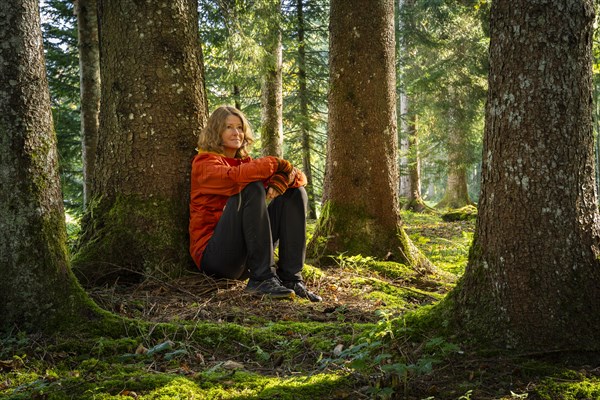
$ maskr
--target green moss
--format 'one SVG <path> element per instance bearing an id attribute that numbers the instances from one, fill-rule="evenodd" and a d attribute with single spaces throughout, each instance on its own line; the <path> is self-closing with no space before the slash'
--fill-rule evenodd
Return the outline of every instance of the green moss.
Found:
<path id="1" fill-rule="evenodd" d="M 449 318 L 452 307 L 452 305 L 445 299 L 435 304 L 426 305 L 410 311 L 406 313 L 402 316 L 394 319 L 392 323 L 396 332 L 405 334 L 412 340 L 417 341 L 435 336 L 446 337 L 450 338 L 453 333 L 449 323 Z"/>
<path id="2" fill-rule="evenodd" d="M 544 379 L 539 385 L 536 385 L 535 393 L 541 400 L 552 400 L 556 399 L 567 400 L 579 400 L 596 399 L 600 398 L 600 380 L 596 377 L 589 378 L 584 375 L 571 371 L 567 376 L 552 377 Z"/>
<path id="3" fill-rule="evenodd" d="M 385 261 L 381 261 L 373 260 L 372 262 L 368 263 L 367 268 L 372 271 L 376 271 L 378 275 L 384 278 L 395 280 L 409 280 L 415 275 L 415 271 L 404 264 L 399 263 L 395 262 Z"/>
<path id="4" fill-rule="evenodd" d="M 92 203 L 82 221 L 82 231 L 79 248 L 73 259 L 73 269 L 82 282 L 94 282 L 106 280 L 114 280 L 118 275 L 122 279 L 143 275 L 164 274 L 176 277 L 192 265 L 188 250 L 187 225 L 177 213 L 181 207 L 180 202 L 162 199 L 143 199 L 138 196 L 121 196 L 112 201 L 101 199 Z"/>
<path id="5" fill-rule="evenodd" d="M 409 202 L 404 200 L 402 207 L 404 210 L 408 210 L 417 213 L 438 213 L 434 208 L 428 206 L 423 199 L 419 198 L 418 199 L 414 199 Z"/>
<path id="6" fill-rule="evenodd" d="M 439 269 L 457 276 L 461 276 L 464 272 L 468 259 L 469 250 L 474 238 L 473 232 L 475 228 L 473 220 L 451 223 L 450 224 L 443 222 L 439 215 L 427 214 L 420 214 L 406 211 L 402 213 L 402 217 L 405 222 L 407 232 L 411 240 L 425 255 L 432 263 L 436 265 Z"/>
<path id="7" fill-rule="evenodd" d="M 371 324 L 309 323 L 279 322 L 252 328 L 231 324 L 191 324 L 184 326 L 174 324 L 140 325 L 138 329 L 131 329 L 128 337 L 101 337 L 76 333 L 68 339 L 35 347 L 36 342 L 15 338 L 11 345 L 16 353 L 24 350 L 26 345 L 34 345 L 29 356 L 23 354 L 15 365 L 15 371 L 0 372 L 0 397 L 23 399 L 42 397 L 50 399 L 108 399 L 127 398 L 127 393 L 134 393 L 142 399 L 235 398 L 248 395 L 257 398 L 307 399 L 325 396 L 347 385 L 343 376 L 335 373 L 302 375 L 300 362 L 314 371 L 317 367 L 317 357 L 321 354 L 331 354 L 335 345 L 342 343 L 349 347 L 358 334 L 370 328 Z M 240 359 L 242 363 L 254 366 L 263 363 L 270 366 L 274 358 L 283 358 L 284 368 L 298 371 L 299 375 L 293 378 L 268 377 L 239 370 L 234 373 L 222 363 L 216 362 L 206 366 L 207 371 L 186 369 L 187 360 L 203 348 L 227 359 Z M 45 361 L 34 361 L 38 354 L 52 354 L 53 364 L 49 369 Z M 159 349 L 152 354 L 134 354 L 139 345 Z M 157 371 L 157 365 L 161 365 L 168 373 Z M 2 353 L 2 358 L 11 357 L 10 353 Z M 8 345 L 10 341 L 5 339 L 0 345 Z M 166 340 L 174 340 L 167 346 L 163 346 Z"/>
<path id="8" fill-rule="evenodd" d="M 350 255 L 360 255 L 371 256 L 381 259 L 391 259 L 409 265 L 416 265 L 420 262 L 410 247 L 408 238 L 400 226 L 392 228 L 382 226 L 381 222 L 368 210 L 356 206 L 339 204 L 329 201 L 323 206 L 321 216 L 307 250 L 308 257 L 322 262 L 330 255 L 344 253 Z"/>
<path id="9" fill-rule="evenodd" d="M 308 264 L 304 264 L 304 266 L 302 270 L 302 274 L 305 281 L 310 283 L 311 282 L 315 282 L 320 280 L 324 278 L 325 274 L 322 270 L 318 268 Z"/>
<path id="10" fill-rule="evenodd" d="M 448 222 L 470 220 L 476 220 L 478 212 L 477 208 L 473 205 L 468 205 L 461 208 L 453 210 L 443 213 L 441 217 L 444 221 Z"/>
<path id="11" fill-rule="evenodd" d="M 371 278 L 356 277 L 351 281 L 353 286 L 357 288 L 357 294 L 367 299 L 380 300 L 384 306 L 381 308 L 408 309 L 413 309 L 426 302 L 437 301 L 441 299 L 442 295 L 425 291 L 419 289 L 407 287 L 399 287 L 382 280 Z"/>

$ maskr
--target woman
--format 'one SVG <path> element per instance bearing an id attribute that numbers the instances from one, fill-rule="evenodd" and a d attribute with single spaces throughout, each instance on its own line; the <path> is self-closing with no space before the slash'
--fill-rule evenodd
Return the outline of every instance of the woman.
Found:
<path id="1" fill-rule="evenodd" d="M 193 159 L 190 212 L 190 252 L 198 268 L 210 275 L 230 279 L 250 279 L 245 290 L 257 294 L 277 298 L 302 297 L 314 301 L 322 301 L 321 297 L 309 291 L 302 280 L 301 270 L 304 264 L 307 196 L 303 187 L 306 183 L 306 176 L 286 160 L 270 156 L 254 160 L 248 156 L 247 149 L 253 141 L 252 132 L 244 114 L 232 107 L 222 105 L 213 112 L 199 138 L 198 143 L 199 154 Z M 273 247 L 279 243 L 279 265 L 274 269 Z M 266 200 L 272 200 L 268 206 Z"/>

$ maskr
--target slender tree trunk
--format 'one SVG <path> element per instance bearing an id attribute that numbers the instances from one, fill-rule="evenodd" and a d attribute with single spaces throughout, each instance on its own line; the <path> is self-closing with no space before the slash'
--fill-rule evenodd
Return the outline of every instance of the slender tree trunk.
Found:
<path id="1" fill-rule="evenodd" d="M 0 331 L 19 329 L 31 331 L 54 330 L 67 326 L 84 317 L 93 315 L 96 309 L 88 299 L 70 271 L 66 247 L 66 231 L 58 171 L 56 137 L 53 127 L 48 86 L 44 61 L 38 4 L 38 0 L 16 0 L 0 4 L 0 61 L 0 112 L 0 211 Z"/>
<path id="2" fill-rule="evenodd" d="M 398 199 L 397 139 L 394 46 L 394 0 L 376 0 L 368 2 L 357 0 L 332 0 L 330 11 L 330 73 L 328 159 L 324 190 L 325 205 L 309 249 L 310 256 L 317 257 L 339 253 L 371 255 L 384 259 L 392 259 L 414 266 L 427 266 L 426 260 L 412 245 L 401 226 Z"/>
<path id="3" fill-rule="evenodd" d="M 408 133 L 408 124 L 406 120 L 407 116 L 408 96 L 402 92 L 399 95 L 399 100 L 400 106 L 398 107 L 401 114 L 400 120 L 400 129 L 402 133 L 399 135 L 400 163 L 399 192 L 400 198 L 409 199 L 412 191 L 409 168 L 409 155 L 410 151 L 409 144 L 409 140 L 406 136 Z"/>
<path id="4" fill-rule="evenodd" d="M 297 0 L 298 45 L 298 74 L 300 117 L 300 132 L 302 143 L 302 156 L 303 170 L 307 178 L 307 184 L 306 189 L 308 197 L 308 209 L 307 216 L 312 219 L 316 219 L 316 203 L 314 191 L 311 162 L 311 144 L 308 103 L 309 105 L 309 94 L 307 88 L 306 53 L 305 32 L 304 7 L 303 0 Z"/>
<path id="5" fill-rule="evenodd" d="M 240 98 L 241 94 L 239 85 L 234 85 L 233 96 L 234 94 L 234 105 L 236 109 L 241 110 L 241 103 Z"/>
<path id="6" fill-rule="evenodd" d="M 407 198 L 403 208 L 418 212 L 422 212 L 428 209 L 421 196 L 420 165 L 420 158 L 418 148 L 417 114 L 411 108 L 411 99 L 406 93 L 406 88 L 409 77 L 404 71 L 401 65 L 401 76 L 403 80 L 401 87 L 399 99 L 401 114 L 401 128 L 403 133 L 401 136 L 400 147 L 402 156 L 400 163 L 404 174 L 401 178 L 400 183 L 401 196 Z M 408 18 L 407 15 L 412 15 L 411 11 L 414 6 L 414 0 L 398 0 L 399 17 L 398 28 L 402 35 L 399 41 L 399 51 L 400 57 L 407 59 L 414 53 L 414 48 L 408 39 L 407 31 L 413 24 L 412 18 Z"/>
<path id="7" fill-rule="evenodd" d="M 430 180 L 428 185 L 427 188 L 427 196 L 428 198 L 432 198 L 436 197 L 436 193 L 435 186 L 433 180 Z"/>
<path id="8" fill-rule="evenodd" d="M 490 70 L 482 171 L 482 193 L 475 237 L 465 275 L 452 296 L 455 323 L 478 339 L 505 347 L 545 352 L 600 350 L 600 319 L 596 318 L 600 305 L 600 229 L 594 182 L 591 49 L 595 4 L 590 0 L 552 0 L 548 1 L 514 0 L 492 1 L 491 17 Z"/>
<path id="9" fill-rule="evenodd" d="M 140 4 L 133 0 L 99 0 L 102 98 L 99 139 L 93 194 L 97 204 L 84 220 L 82 245 L 74 261 L 80 274 L 91 280 L 152 273 L 158 269 L 174 275 L 190 265 L 187 230 L 189 215 L 190 164 L 199 132 L 206 120 L 206 105 L 198 40 L 197 0 L 181 0 Z"/>
<path id="10" fill-rule="evenodd" d="M 447 148 L 448 154 L 448 172 L 447 183 L 444 196 L 440 202 L 434 207 L 439 208 L 460 208 L 473 203 L 468 194 L 467 179 L 467 170 L 462 155 L 463 148 L 461 135 L 457 130 L 451 128 L 448 133 L 449 137 L 449 144 Z"/>
<path id="11" fill-rule="evenodd" d="M 262 116 L 261 120 L 261 133 L 262 149 L 263 155 L 270 155 L 279 157 L 283 157 L 283 106 L 282 83 L 282 38 L 280 22 L 281 4 L 281 0 L 271 0 L 274 6 L 273 8 L 275 13 L 270 24 L 270 28 L 266 42 L 265 69 L 262 88 L 261 105 Z"/>
<path id="12" fill-rule="evenodd" d="M 400 167 L 399 194 L 401 198 L 409 199 L 411 192 L 411 183 L 408 169 L 409 162 L 408 158 L 409 150 L 409 141 L 407 137 L 408 129 L 408 117 L 409 99 L 406 93 L 406 76 L 403 71 L 403 66 L 399 64 L 401 82 L 399 86 L 397 103 L 400 126 L 399 144 L 400 154 Z M 397 40 L 398 46 L 399 59 L 405 57 L 407 42 L 404 33 L 404 22 L 402 16 L 404 11 L 406 0 L 398 0 L 398 27 L 401 37 Z"/>
<path id="13" fill-rule="evenodd" d="M 81 104 L 81 128 L 82 142 L 83 174 L 84 178 L 83 187 L 84 208 L 86 207 L 90 198 L 98 140 L 100 96 L 100 68 L 98 34 L 97 0 L 77 0 L 75 4 L 77 17 L 79 48 L 80 82 Z"/>
<path id="14" fill-rule="evenodd" d="M 595 138 L 595 168 L 596 188 L 596 192 L 600 194 L 600 140 L 597 135 L 600 135 L 600 80 L 596 79 L 594 83 L 594 93 L 595 105 L 594 112 L 595 110 L 594 120 L 596 125 L 595 129 L 596 133 Z"/>
<path id="15" fill-rule="evenodd" d="M 409 156 L 408 175 L 410 182 L 410 191 L 407 203 L 405 208 L 417 212 L 422 212 L 430 209 L 425 203 L 421 195 L 421 181 L 420 166 L 421 162 L 418 148 L 419 146 L 418 136 L 417 117 L 414 113 L 409 113 L 407 117 L 408 119 L 408 130 Z"/>

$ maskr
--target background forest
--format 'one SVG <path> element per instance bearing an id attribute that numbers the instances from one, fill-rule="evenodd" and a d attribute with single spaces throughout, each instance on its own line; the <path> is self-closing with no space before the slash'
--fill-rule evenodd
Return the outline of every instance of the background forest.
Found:
<path id="1" fill-rule="evenodd" d="M 483 110 L 486 93 L 489 2 L 485 0 L 458 2 L 399 0 L 396 9 L 398 121 L 400 146 L 399 159 L 400 173 L 399 190 L 404 202 L 410 202 L 409 166 L 419 166 L 422 197 L 430 207 L 437 205 L 444 197 L 458 191 L 452 186 L 461 184 L 449 178 L 455 170 L 469 190 L 450 207 L 457 208 L 478 201 L 480 189 L 481 149 L 483 130 Z M 246 113 L 255 130 L 261 133 L 261 83 L 265 72 L 266 42 L 275 31 L 268 24 L 281 23 L 282 79 L 283 102 L 282 109 L 283 156 L 295 164 L 303 166 L 303 158 L 310 158 L 313 210 L 320 207 L 323 183 L 327 134 L 328 48 L 328 1 L 282 1 L 280 11 L 268 1 L 199 1 L 200 38 L 203 44 L 205 76 L 209 111 L 222 104 L 235 105 Z M 42 2 L 44 44 L 60 158 L 60 173 L 66 207 L 70 218 L 79 218 L 83 210 L 83 173 L 81 149 L 79 69 L 76 18 L 72 1 L 49 0 Z M 594 99 L 600 98 L 600 35 L 596 28 L 594 43 Z M 253 148 L 255 157 L 261 154 L 262 145 L 260 138 Z M 595 122 L 600 120 L 600 105 L 595 110 Z M 410 134 L 417 138 L 413 145 L 409 146 Z M 596 145 L 597 158 L 600 147 Z"/>
<path id="2" fill-rule="evenodd" d="M 450 168 L 465 170 L 462 178 L 468 185 L 468 198 L 463 196 L 456 208 L 478 200 L 479 193 L 481 145 L 487 70 L 487 49 L 486 18 L 489 5 L 484 1 L 471 3 L 417 2 L 413 5 L 396 8 L 396 35 L 398 39 L 398 93 L 402 100 L 398 114 L 399 135 L 402 146 L 399 162 L 402 177 L 399 186 L 403 197 L 409 198 L 410 187 L 408 166 L 420 163 L 422 195 L 429 205 L 435 205 L 444 197 Z M 201 0 L 199 5 L 200 37 L 203 44 L 205 74 L 209 111 L 222 104 L 236 105 L 247 114 L 255 130 L 261 133 L 261 83 L 265 72 L 266 42 L 276 30 L 269 29 L 270 19 L 282 25 L 283 155 L 297 165 L 303 165 L 303 154 L 309 154 L 315 208 L 320 206 L 323 182 L 327 134 L 328 48 L 328 2 L 319 0 L 306 2 L 282 1 L 280 13 L 269 7 L 272 2 L 208 1 Z M 83 210 L 83 181 L 79 111 L 79 69 L 76 19 L 73 3 L 69 1 L 50 0 L 42 4 L 44 39 L 56 131 L 58 136 L 62 183 L 66 206 L 71 216 L 77 218 Z M 415 130 L 419 140 L 409 148 L 407 135 Z M 254 156 L 260 155 L 262 144 L 260 140 L 254 145 Z M 457 139 L 451 142 L 449 132 Z M 298 45 L 301 35 L 303 46 Z"/>
<path id="3" fill-rule="evenodd" d="M 227 399 L 600 399 L 598 318 L 600 250 L 597 195 L 600 148 L 600 33 L 597 1 L 533 1 L 357 0 L 177 0 L 170 3 L 102 0 L 40 0 L 41 32 L 35 21 L 37 0 L 18 0 L 19 6 L 0 5 L 0 75 L 4 81 L 0 95 L 0 183 L 15 188 L 0 195 L 0 258 L 5 279 L 0 285 L 0 398 Z M 325 298 L 321 304 L 252 298 L 242 292 L 243 283 L 215 280 L 191 270 L 186 238 L 190 156 L 207 113 L 223 103 L 237 106 L 248 116 L 257 137 L 251 156 L 282 156 L 303 169 L 309 179 L 309 241 L 305 280 Z M 30 46 L 41 33 L 50 98 L 44 99 L 44 78 L 36 77 L 36 85 L 23 85 L 21 71 L 41 72 L 27 45 L 11 47 L 23 37 Z M 54 166 L 52 122 L 55 134 L 62 206 Z M 43 116 L 46 99 L 53 119 Z M 25 113 L 32 101 L 43 105 Z"/>

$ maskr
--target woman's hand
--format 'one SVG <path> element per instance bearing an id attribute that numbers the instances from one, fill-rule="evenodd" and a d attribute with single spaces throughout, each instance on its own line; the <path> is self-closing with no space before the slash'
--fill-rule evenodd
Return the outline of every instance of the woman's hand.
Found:
<path id="1" fill-rule="evenodd" d="M 267 198 L 272 199 L 282 194 L 286 191 L 289 186 L 289 174 L 282 172 L 277 172 L 269 179 L 268 183 Z"/>
<path id="2" fill-rule="evenodd" d="M 294 167 L 293 168 L 291 172 L 290 172 L 288 176 L 289 178 L 288 182 L 288 186 L 292 184 L 295 180 L 298 173 L 302 173 L 301 172 L 298 168 Z"/>
<path id="3" fill-rule="evenodd" d="M 271 200 L 275 198 L 280 195 L 273 187 L 269 187 L 266 194 L 266 198 L 267 200 Z"/>

